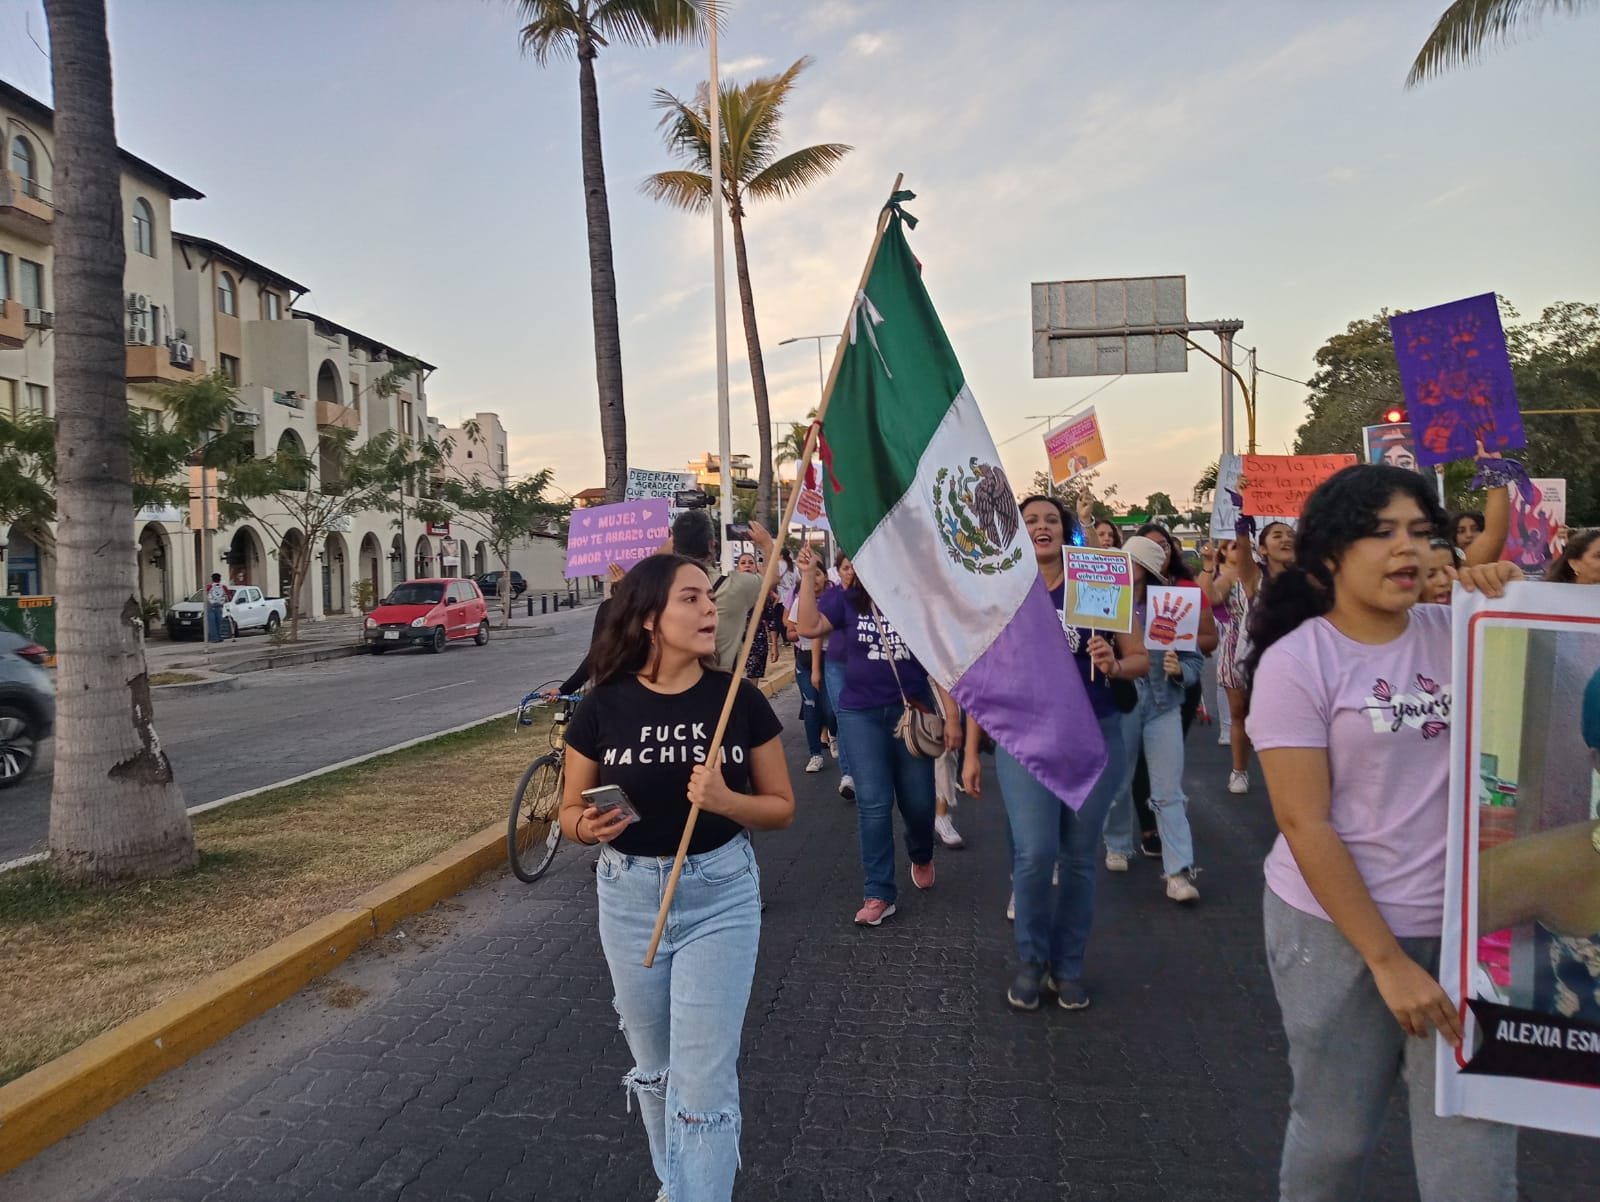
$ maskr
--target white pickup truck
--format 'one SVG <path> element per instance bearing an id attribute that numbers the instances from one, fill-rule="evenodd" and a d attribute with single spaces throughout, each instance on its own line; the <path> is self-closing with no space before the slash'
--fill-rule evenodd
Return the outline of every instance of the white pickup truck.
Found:
<path id="1" fill-rule="evenodd" d="M 224 608 L 224 636 L 234 636 L 243 631 L 259 629 L 271 633 L 287 618 L 287 606 L 283 598 L 266 598 L 257 586 L 230 586 L 230 599 Z M 164 618 L 168 637 L 174 640 L 205 637 L 206 589 L 201 589 L 170 608 Z"/>

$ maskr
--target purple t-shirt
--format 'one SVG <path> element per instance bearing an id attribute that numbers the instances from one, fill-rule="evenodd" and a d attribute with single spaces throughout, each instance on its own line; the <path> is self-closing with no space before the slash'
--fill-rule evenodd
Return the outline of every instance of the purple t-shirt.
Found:
<path id="1" fill-rule="evenodd" d="M 844 638 L 839 661 L 845 664 L 845 680 L 839 699 L 841 708 L 859 710 L 900 703 L 902 686 L 907 697 L 927 704 L 929 698 L 926 671 L 914 658 L 886 616 L 875 621 L 872 611 L 858 613 L 852 599 L 842 589 L 826 591 L 818 600 L 818 610 Z M 884 654 L 885 644 L 894 656 L 894 668 Z M 836 654 L 831 641 L 825 654 L 831 657 Z"/>
<path id="2" fill-rule="evenodd" d="M 845 646 L 848 635 L 844 629 L 836 627 L 828 637 L 824 650 L 825 659 L 841 664 L 844 662 Z M 845 591 L 841 585 L 830 583 L 819 597 L 819 610 L 821 599 L 836 594 L 842 596 Z"/>
<path id="3" fill-rule="evenodd" d="M 1444 895 L 1452 686 L 1451 607 L 1420 604 L 1411 608 L 1406 633 L 1390 643 L 1373 646 L 1350 640 L 1323 617 L 1306 622 L 1265 652 L 1255 675 L 1247 729 L 1256 749 L 1322 748 L 1327 750 L 1331 785 L 1330 822 L 1351 855 L 1370 894 L 1393 933 L 1403 937 L 1439 937 Z M 1328 918 L 1312 894 L 1285 839 L 1280 834 L 1265 862 L 1266 883 L 1282 901 L 1308 914 Z"/>

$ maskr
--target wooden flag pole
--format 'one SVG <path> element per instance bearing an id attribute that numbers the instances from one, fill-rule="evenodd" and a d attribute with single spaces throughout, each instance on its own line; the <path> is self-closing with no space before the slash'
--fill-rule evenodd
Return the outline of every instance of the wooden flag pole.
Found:
<path id="1" fill-rule="evenodd" d="M 778 550 L 785 540 L 801 490 L 799 485 L 809 467 L 849 338 L 849 316 L 846 326 L 838 344 L 817 411 L 817 417 L 808 431 L 801 457 L 797 464 L 796 488 L 792 490 L 778 531 L 774 532 L 773 553 L 769 555 L 763 574 L 761 594 L 762 603 L 753 608 L 733 675 L 707 754 L 706 764 L 719 767 L 722 743 L 742 678 L 741 667 L 748 659 L 764 613 L 764 601 L 775 584 L 779 560 Z M 652 967 L 664 930 L 700 810 L 698 804 L 692 804 L 666 886 L 652 935 L 643 963 L 645 967 Z M 892 211 L 887 204 L 881 214 L 857 290 L 862 291 L 869 277 Z M 896 176 L 891 195 L 899 191 L 904 178 L 902 173 Z M 854 314 L 854 294 L 849 313 Z"/>

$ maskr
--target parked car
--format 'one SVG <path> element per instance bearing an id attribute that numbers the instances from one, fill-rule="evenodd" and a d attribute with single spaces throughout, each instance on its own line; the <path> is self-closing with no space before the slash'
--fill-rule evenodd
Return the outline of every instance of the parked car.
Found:
<path id="1" fill-rule="evenodd" d="M 375 655 L 394 647 L 423 646 L 436 653 L 444 651 L 448 642 L 471 639 L 481 646 L 489 642 L 489 625 L 487 604 L 475 581 L 463 578 L 433 578 L 408 581 L 396 586 L 389 596 L 364 620 L 364 638 Z"/>
<path id="2" fill-rule="evenodd" d="M 502 571 L 497 570 L 483 574 L 477 578 L 477 583 L 483 595 L 490 600 L 498 598 L 500 594 Z M 510 572 L 511 580 L 511 594 L 513 599 L 520 598 L 527 590 L 527 582 L 520 572 L 514 570 Z"/>
<path id="3" fill-rule="evenodd" d="M 44 666 L 48 655 L 47 649 L 5 628 L 0 628 L 0 789 L 16 786 L 26 778 L 35 765 L 39 743 L 52 734 L 55 720 L 55 684 Z"/>
<path id="4" fill-rule="evenodd" d="M 224 607 L 224 636 L 236 636 L 242 631 L 259 629 L 271 633 L 288 617 L 286 600 L 266 597 L 258 586 L 226 586 L 230 599 Z M 205 635 L 206 588 L 202 588 L 168 609 L 165 624 L 169 638 L 176 640 L 186 638 L 204 639 Z"/>

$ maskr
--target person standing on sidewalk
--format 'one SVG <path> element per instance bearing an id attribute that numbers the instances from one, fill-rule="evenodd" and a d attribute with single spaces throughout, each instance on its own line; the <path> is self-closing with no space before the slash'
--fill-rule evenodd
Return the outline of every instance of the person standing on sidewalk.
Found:
<path id="1" fill-rule="evenodd" d="M 782 829 L 793 820 L 794 798 L 780 738 L 781 724 L 756 686 L 741 680 L 716 766 L 704 762 L 730 683 L 730 674 L 710 668 L 717 644 L 717 613 L 710 580 L 699 563 L 677 555 L 656 555 L 635 565 L 617 588 L 593 653 L 594 686 L 568 724 L 564 791 L 560 819 L 564 835 L 586 845 L 603 844 L 596 872 L 600 936 L 634 1066 L 622 1083 L 639 1105 L 662 1198 L 677 1202 L 724 1202 L 732 1196 L 742 1127 L 737 1072 L 741 1030 L 751 988 L 761 926 L 759 873 L 748 830 Z M 701 807 L 661 945 L 651 969 L 643 961 L 692 801 Z M 636 823 L 620 808 L 597 810 L 583 791 L 602 785 L 619 785 L 639 817 Z"/>
<path id="2" fill-rule="evenodd" d="M 849 631 L 835 630 L 828 638 L 823 650 L 823 681 L 830 708 L 836 719 L 840 711 L 840 699 L 845 679 L 845 657 Z M 848 801 L 855 800 L 855 789 L 849 752 L 841 735 L 836 728 L 834 743 L 840 766 L 839 794 Z M 842 551 L 836 554 L 834 572 L 838 578 L 838 583 L 831 582 L 822 597 L 854 588 L 856 582 L 852 562 Z"/>
<path id="3" fill-rule="evenodd" d="M 1429 540 L 1447 521 L 1428 480 L 1409 470 L 1370 464 L 1345 468 L 1315 490 L 1301 513 L 1296 560 L 1264 586 L 1252 616 L 1248 732 L 1258 751 L 1280 834 L 1265 862 L 1264 926 L 1268 962 L 1287 1037 L 1293 1084 L 1279 1177 L 1282 1202 L 1343 1202 L 1357 1198 L 1398 1077 L 1408 1086 L 1413 1158 L 1422 1202 L 1512 1202 L 1516 1197 L 1516 1128 L 1479 1120 L 1435 1115 L 1435 1031 L 1456 1047 L 1463 1037 L 1456 1009 L 1437 981 L 1444 899 L 1452 686 L 1451 610 L 1420 603 Z M 1496 596 L 1521 572 L 1508 562 L 1462 568 L 1461 585 Z"/>
<path id="4" fill-rule="evenodd" d="M 225 607 L 230 598 L 230 592 L 223 583 L 220 573 L 213 573 L 206 594 L 206 613 L 207 641 L 217 643 L 224 641 L 224 623 Z"/>
<path id="5" fill-rule="evenodd" d="M 797 628 L 806 637 L 818 639 L 836 630 L 845 630 L 845 679 L 837 718 L 856 771 L 858 820 L 864 882 L 863 903 L 853 921 L 874 928 L 896 912 L 897 894 L 893 813 L 898 805 L 905 827 L 905 840 L 914 886 L 925 891 L 934 885 L 934 826 L 936 807 L 933 761 L 913 754 L 895 731 L 907 704 L 917 704 L 943 715 L 945 750 L 960 747 L 962 733 L 954 703 L 928 676 L 857 578 L 852 589 L 819 597 L 805 589 L 798 595 Z M 803 573 L 812 570 L 817 557 L 806 547 L 798 560 Z"/>
<path id="6" fill-rule="evenodd" d="M 837 739 L 837 724 L 823 684 L 824 651 L 817 641 L 801 635 L 797 627 L 798 589 L 805 588 L 820 596 L 828 586 L 828 579 L 821 563 L 817 562 L 805 573 L 796 572 L 797 590 L 787 612 L 786 629 L 789 639 L 795 646 L 795 680 L 801 696 L 802 716 L 807 738 L 809 758 L 805 766 L 806 773 L 820 772 L 824 765 L 823 733 L 830 730 Z"/>
<path id="7" fill-rule="evenodd" d="M 1080 809 L 1075 811 L 1041 784 L 1005 748 L 995 747 L 996 770 L 1007 816 L 1013 852 L 1014 929 L 1019 965 L 1006 994 L 1011 1007 L 1021 1010 L 1037 1010 L 1042 989 L 1053 990 L 1062 1009 L 1082 1009 L 1091 1001 L 1081 979 L 1085 952 L 1093 920 L 1098 851 L 1106 813 L 1125 770 L 1121 715 L 1110 691 L 1111 680 L 1136 681 L 1148 672 L 1149 660 L 1140 633 L 1115 634 L 1112 642 L 1092 630 L 1065 626 L 1064 549 L 1073 527 L 1064 505 L 1049 496 L 1030 496 L 1021 503 L 1022 517 L 1044 581 L 1062 618 L 1065 635 L 1080 676 L 1059 683 L 1062 688 L 1085 688 L 1107 749 L 1106 766 Z M 965 791 L 981 797 L 981 762 L 978 754 L 968 754 L 963 769 Z M 967 744 L 975 749 L 982 734 L 975 720 L 967 717 Z"/>

